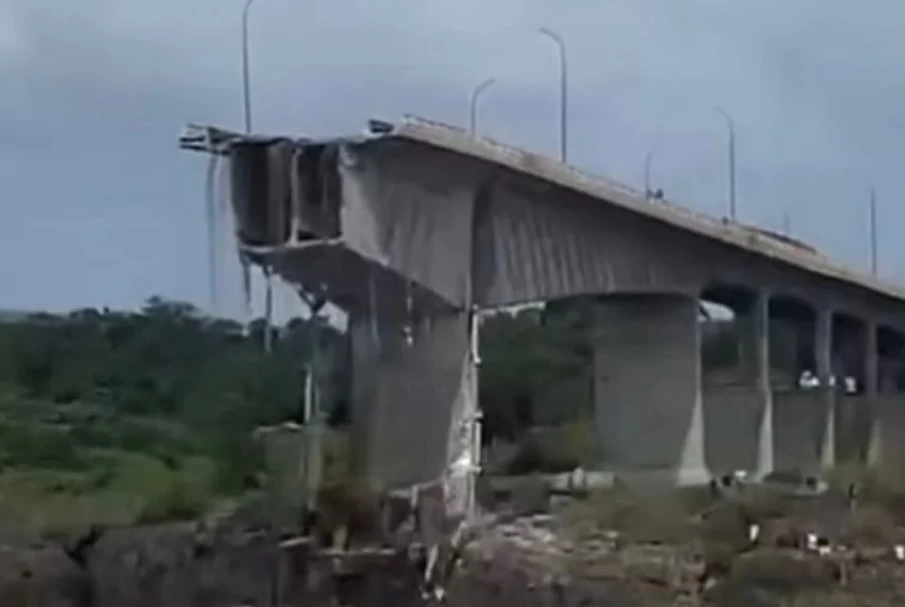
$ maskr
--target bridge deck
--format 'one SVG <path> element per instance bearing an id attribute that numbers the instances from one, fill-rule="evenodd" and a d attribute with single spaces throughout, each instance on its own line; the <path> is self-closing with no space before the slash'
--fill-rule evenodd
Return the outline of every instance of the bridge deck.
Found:
<path id="1" fill-rule="evenodd" d="M 406 117 L 389 136 L 404 138 L 428 144 L 493 163 L 541 179 L 692 232 L 826 277 L 850 283 L 893 298 L 905 301 L 905 288 L 844 266 L 811 248 L 799 245 L 781 236 L 772 236 L 763 230 L 720 220 L 667 201 L 648 202 L 644 194 L 618 182 L 589 174 L 545 156 L 500 143 L 485 137 L 475 137 L 461 129 L 417 117 Z"/>
<path id="2" fill-rule="evenodd" d="M 754 227 L 718 219 L 663 200 L 649 201 L 641 192 L 612 180 L 589 174 L 550 158 L 498 142 L 486 137 L 476 137 L 462 129 L 417 117 L 409 116 L 379 131 L 369 131 L 353 136 L 332 138 L 318 143 L 341 142 L 358 143 L 370 140 L 391 138 L 416 142 L 492 164 L 545 181 L 677 228 L 798 269 L 865 289 L 875 294 L 905 302 L 905 287 L 844 266 L 816 250 L 795 240 Z M 241 135 L 216 128 L 190 125 L 180 139 L 180 146 L 186 149 L 226 154 L 233 142 L 250 139 L 267 140 L 277 138 Z M 300 143 L 313 142 L 301 137 Z"/>

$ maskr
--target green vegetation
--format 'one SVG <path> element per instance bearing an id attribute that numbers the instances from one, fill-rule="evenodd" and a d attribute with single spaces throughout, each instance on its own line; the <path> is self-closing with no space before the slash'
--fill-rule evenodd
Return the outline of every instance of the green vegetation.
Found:
<path id="1" fill-rule="evenodd" d="M 310 350 L 309 325 L 299 319 L 276 331 L 273 354 L 262 353 L 263 321 L 254 322 L 247 337 L 237 323 L 204 317 L 190 305 L 152 298 L 139 313 L 82 310 L 63 316 L 41 314 L 0 324 L 0 524 L 37 527 L 78 525 L 91 521 L 125 523 L 191 516 L 209 507 L 221 497 L 239 494 L 255 486 L 260 458 L 251 433 L 255 426 L 291 419 L 300 409 L 304 364 Z M 341 335 L 328 326 L 318 333 L 327 354 L 339 354 Z"/>
<path id="2" fill-rule="evenodd" d="M 559 472 L 587 464 L 595 455 L 595 443 L 593 439 L 592 354 L 587 328 L 580 317 L 556 309 L 538 310 L 527 309 L 516 313 L 499 313 L 484 319 L 481 331 L 481 356 L 480 397 L 484 418 L 484 441 L 488 443 L 487 464 L 492 471 L 520 474 L 536 471 Z"/>

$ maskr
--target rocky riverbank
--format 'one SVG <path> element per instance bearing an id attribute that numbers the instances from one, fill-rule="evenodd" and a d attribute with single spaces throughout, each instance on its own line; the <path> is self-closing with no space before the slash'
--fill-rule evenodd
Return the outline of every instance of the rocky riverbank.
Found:
<path id="1" fill-rule="evenodd" d="M 212 607 L 340 604 L 396 607 L 435 604 L 472 607 L 547 607 L 605 605 L 620 607 L 673 605 L 838 607 L 860 605 L 876 607 L 905 604 L 905 563 L 896 550 L 896 536 L 904 530 L 890 514 L 873 507 L 812 500 L 804 504 L 756 504 L 724 499 L 689 517 L 666 498 L 656 500 L 657 507 L 630 505 L 623 496 L 609 496 L 602 502 L 591 501 L 580 509 L 552 514 L 512 510 L 482 519 L 458 548 L 440 560 L 439 592 L 423 593 L 424 560 L 406 548 L 359 554 L 357 566 L 330 554 L 316 558 L 299 546 L 289 549 L 264 532 L 227 522 L 213 527 L 189 523 L 88 531 L 77 536 L 37 539 L 8 534 L 0 539 L 0 605 L 31 607 Z"/>
<path id="2" fill-rule="evenodd" d="M 108 530 L 92 538 L 90 533 L 77 538 L 33 540 L 6 537 L 0 548 L 0 605 L 54 607 L 181 607 L 272 604 L 272 581 L 277 562 L 277 550 L 274 542 L 261 533 L 236 530 L 221 530 L 211 535 L 199 533 L 194 523 Z"/>

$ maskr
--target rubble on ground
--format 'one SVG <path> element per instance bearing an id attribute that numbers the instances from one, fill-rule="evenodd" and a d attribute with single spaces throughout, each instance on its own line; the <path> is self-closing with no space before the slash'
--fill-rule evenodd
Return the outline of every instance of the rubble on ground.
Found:
<path id="1" fill-rule="evenodd" d="M 333 549 L 314 551 L 305 539 L 287 540 L 225 520 L 213 525 L 180 523 L 108 530 L 66 539 L 31 541 L 19 537 L 0 540 L 0 604 L 52 607 L 219 607 L 228 605 L 269 606 L 282 595 L 282 605 L 350 605 L 503 607 L 705 605 L 734 607 L 738 605 L 869 605 L 876 607 L 905 603 L 905 549 L 899 542 L 905 531 L 894 516 L 875 505 L 813 499 L 794 501 L 720 498 L 689 514 L 675 510 L 680 502 L 664 497 L 632 500 L 622 494 L 586 502 L 579 511 L 548 511 L 532 489 L 514 494 L 525 501 L 481 516 L 460 536 L 462 541 L 437 552 L 432 574 L 425 575 L 429 556 L 402 545 L 352 552 Z"/>
<path id="2" fill-rule="evenodd" d="M 522 607 L 557 605 L 765 605 L 781 605 L 795 599 L 795 605 L 896 605 L 905 603 L 905 547 L 898 542 L 905 532 L 888 514 L 882 518 L 874 505 L 855 510 L 831 496 L 824 499 L 788 500 L 781 496 L 771 500 L 721 499 L 687 520 L 688 534 L 679 543 L 637 539 L 650 529 L 614 529 L 596 524 L 592 516 L 578 521 L 546 514 L 496 518 L 493 522 L 486 521 L 463 551 L 465 573 L 451 583 L 451 603 L 477 607 L 514 603 Z"/>

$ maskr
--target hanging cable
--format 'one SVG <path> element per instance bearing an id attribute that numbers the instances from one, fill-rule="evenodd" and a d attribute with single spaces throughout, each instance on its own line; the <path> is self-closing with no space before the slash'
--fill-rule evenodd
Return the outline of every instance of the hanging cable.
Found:
<path id="1" fill-rule="evenodd" d="M 272 329 L 273 307 L 272 276 L 272 270 L 271 265 L 267 264 L 262 267 L 265 280 L 265 289 L 264 338 L 264 349 L 267 354 L 271 353 L 272 349 Z"/>
<path id="2" fill-rule="evenodd" d="M 243 330 L 246 337 L 251 336 L 251 325 L 253 321 L 252 290 L 251 261 L 247 253 L 243 250 L 241 246 L 237 246 L 237 251 L 242 285 L 241 304 L 244 321 L 244 325 Z M 238 217 L 234 217 L 234 235 L 237 245 L 241 245 L 241 239 L 239 233 Z M 234 206 L 231 201 L 226 204 Z"/>
<path id="3" fill-rule="evenodd" d="M 291 210 L 290 227 L 290 231 L 286 246 L 291 246 L 298 243 L 298 236 L 301 231 L 302 221 L 302 213 L 301 209 L 303 197 L 300 174 L 300 165 L 299 160 L 303 149 L 298 145 L 292 151 L 290 167 L 290 206 Z"/>
<path id="4" fill-rule="evenodd" d="M 476 306 L 472 306 L 469 317 L 469 348 L 471 360 L 468 413 L 466 417 L 468 426 L 470 471 L 469 469 L 466 511 L 468 520 L 472 520 L 475 514 L 476 494 L 476 478 L 481 469 L 481 431 L 483 414 L 480 408 L 479 386 L 479 378 L 481 361 L 480 352 L 480 328 L 481 320 L 480 309 Z"/>
<path id="5" fill-rule="evenodd" d="M 243 250 L 242 241 L 239 233 L 240 229 L 238 217 L 232 212 L 236 207 L 232 198 L 233 194 L 230 181 L 230 170 L 233 160 L 231 154 L 226 162 L 220 162 L 220 184 L 219 193 L 221 217 L 228 219 L 232 216 L 234 224 L 232 232 L 235 239 L 237 256 L 242 284 L 241 307 L 241 314 L 244 319 L 243 328 L 243 333 L 247 338 L 250 334 L 251 324 L 253 319 L 252 310 L 251 261 L 246 251 Z"/>
<path id="6" fill-rule="evenodd" d="M 205 136 L 207 140 L 207 148 L 210 152 L 207 170 L 205 190 L 207 239 L 208 239 L 208 271 L 209 303 L 212 313 L 216 307 L 217 291 L 216 239 L 217 211 L 217 191 L 216 184 L 219 157 L 213 150 L 210 132 L 208 131 Z"/>
<path id="7" fill-rule="evenodd" d="M 207 210 L 208 214 L 210 246 L 209 251 L 209 269 L 211 273 L 213 286 L 211 290 L 214 298 L 216 297 L 216 283 L 218 247 L 217 228 L 221 218 L 223 224 L 228 226 L 229 220 L 232 215 L 231 210 L 235 208 L 232 201 L 232 191 L 230 179 L 231 156 L 227 155 L 227 162 L 220 162 L 218 157 L 229 147 L 229 141 L 221 141 L 215 146 L 208 132 L 208 149 L 214 158 L 208 168 L 208 187 L 209 201 Z M 251 311 L 251 286 L 249 270 L 250 262 L 246 253 L 242 250 L 238 222 L 234 221 L 233 232 L 237 244 L 236 249 L 242 282 L 242 315 L 245 320 L 243 328 L 244 335 L 250 335 Z"/>
<path id="8" fill-rule="evenodd" d="M 252 318 L 252 303 L 250 262 L 245 254 L 240 251 L 238 257 L 240 268 L 242 284 L 242 315 L 244 319 L 244 334 L 249 337 Z"/>

